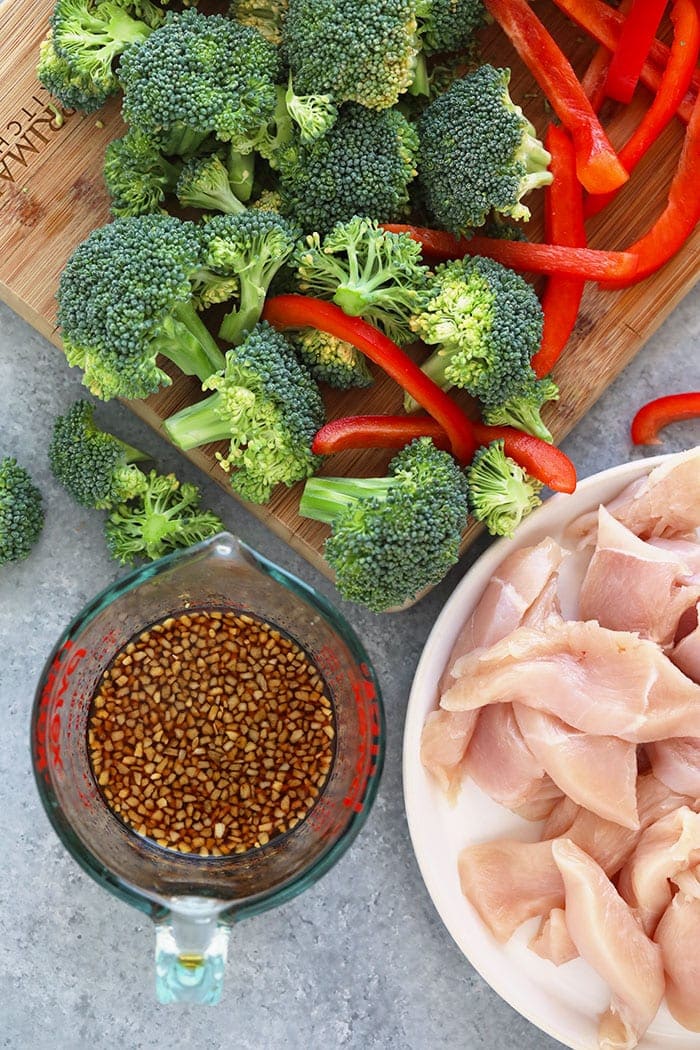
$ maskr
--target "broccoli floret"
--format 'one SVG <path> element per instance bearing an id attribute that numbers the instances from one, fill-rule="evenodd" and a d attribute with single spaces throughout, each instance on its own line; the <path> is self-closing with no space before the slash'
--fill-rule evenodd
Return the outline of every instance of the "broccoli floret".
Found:
<path id="1" fill-rule="evenodd" d="M 146 476 L 135 464 L 150 457 L 111 434 L 100 429 L 94 421 L 94 405 L 84 400 L 78 400 L 66 413 L 55 420 L 49 451 L 49 459 L 52 473 L 76 502 L 83 506 L 99 509 L 108 509 L 123 501 L 132 499 L 146 490 Z"/>
<path id="2" fill-rule="evenodd" d="M 181 370 L 202 380 L 224 365 L 223 354 L 195 311 L 194 292 L 201 296 L 204 277 L 204 247 L 200 227 L 171 216 L 158 214 L 120 219 L 96 229 L 74 250 L 60 276 L 58 292 L 58 321 L 68 364 L 84 369 L 83 382 L 95 396 L 106 399 L 113 397 L 142 398 L 171 383 L 170 377 L 157 365 L 156 356 L 161 353 Z"/>
<path id="3" fill-rule="evenodd" d="M 288 115 L 299 129 L 299 138 L 302 144 L 307 144 L 314 141 L 327 132 L 337 119 L 338 111 L 336 104 L 330 94 L 296 95 L 290 74 L 287 90 L 285 94 L 285 103 Z"/>
<path id="4" fill-rule="evenodd" d="M 300 232 L 287 220 L 275 212 L 256 209 L 246 211 L 240 215 L 224 215 L 211 217 L 202 228 L 202 234 L 206 242 L 206 264 L 213 272 L 225 275 L 235 275 L 239 284 L 238 305 L 224 317 L 219 333 L 221 339 L 233 345 L 241 341 L 246 333 L 253 329 L 261 315 L 270 282 L 292 253 Z"/>
<path id="5" fill-rule="evenodd" d="M 418 145 L 417 133 L 398 110 L 373 111 L 354 104 L 347 104 L 341 110 L 337 121 L 327 133 L 309 145 L 293 141 L 279 151 L 277 157 L 280 179 L 280 188 L 286 212 L 305 230 L 326 233 L 337 223 L 347 221 L 356 215 L 368 215 L 380 222 L 398 221 L 408 211 L 408 186 L 416 173 L 415 161 Z"/>
<path id="6" fill-rule="evenodd" d="M 176 185 L 176 195 L 181 205 L 231 214 L 238 214 L 246 210 L 245 206 L 232 190 L 227 169 L 218 154 L 212 154 L 207 156 L 191 158 L 185 162 Z"/>
<path id="7" fill-rule="evenodd" d="M 260 191 L 259 196 L 250 204 L 250 208 L 254 209 L 281 213 L 282 205 L 282 199 L 279 191 L 267 188 Z"/>
<path id="8" fill-rule="evenodd" d="M 26 559 L 36 543 L 44 525 L 44 516 L 41 493 L 34 484 L 28 471 L 12 457 L 5 457 L 0 462 L 0 565 Z"/>
<path id="9" fill-rule="evenodd" d="M 308 328 L 297 334 L 294 340 L 295 347 L 303 363 L 317 382 L 323 382 L 334 389 L 349 389 L 355 387 L 366 387 L 372 384 L 373 378 L 364 355 L 350 343 L 323 331 Z"/>
<path id="10" fill-rule="evenodd" d="M 355 0 L 289 0 L 288 12 L 283 24 L 282 36 L 294 82 L 295 91 L 302 95 L 329 94 L 337 103 L 354 102 L 379 110 L 395 105 L 400 95 L 411 83 L 420 46 L 417 33 L 416 0 L 369 0 L 360 4 Z"/>
<path id="11" fill-rule="evenodd" d="M 66 108 L 74 109 L 87 113 L 93 112 L 102 106 L 111 92 L 95 85 L 87 75 L 82 75 L 63 57 L 57 53 L 53 44 L 53 34 L 50 30 L 47 36 L 40 45 L 38 65 L 36 71 L 37 78 L 44 88 Z"/>
<path id="12" fill-rule="evenodd" d="M 501 404 L 486 406 L 482 415 L 487 424 L 497 426 L 512 426 L 536 436 L 545 441 L 552 442 L 552 436 L 542 419 L 540 413 L 545 403 L 559 399 L 559 388 L 549 376 L 539 379 L 533 373 L 527 376 L 522 388 Z"/>
<path id="13" fill-rule="evenodd" d="M 542 487 L 541 483 L 527 474 L 516 462 L 505 454 L 503 440 L 498 440 L 478 450 L 466 472 L 469 506 L 474 517 L 485 524 L 490 533 L 510 537 L 522 519 L 541 503 L 539 494 Z"/>
<path id="14" fill-rule="evenodd" d="M 180 172 L 179 164 L 168 161 L 155 146 L 150 136 L 137 128 L 130 128 L 124 137 L 111 141 L 106 150 L 103 173 L 106 185 L 112 199 L 110 209 L 114 216 L 121 217 L 144 215 L 157 211 L 167 194 L 174 191 Z"/>
<path id="15" fill-rule="evenodd" d="M 282 38 L 282 24 L 287 11 L 287 0 L 232 0 L 229 9 L 229 15 L 244 25 L 254 28 L 273 44 L 280 45 Z"/>
<path id="16" fill-rule="evenodd" d="M 343 597 L 378 611 L 398 606 L 415 597 L 425 588 L 439 581 L 457 560 L 461 535 L 467 520 L 467 488 L 464 475 L 450 455 L 437 449 L 428 437 L 414 441 L 391 460 L 387 478 L 312 477 L 305 485 L 300 504 L 300 514 L 330 524 L 332 531 L 324 546 L 324 556 L 335 572 L 337 587 Z"/>
<path id="17" fill-rule="evenodd" d="M 389 337 L 401 344 L 416 338 L 410 327 L 410 318 L 421 308 L 426 286 L 427 266 L 422 265 L 421 246 L 406 234 L 395 234 L 384 231 L 376 221 L 356 216 L 348 222 L 337 224 L 323 240 L 318 233 L 308 235 L 297 255 L 300 289 L 312 295 L 331 299 L 349 315 L 360 316 L 385 331 Z"/>
<path id="18" fill-rule="evenodd" d="M 225 528 L 216 514 L 200 508 L 200 493 L 198 487 L 189 483 L 181 484 L 173 474 L 161 475 L 152 470 L 146 479 L 146 488 L 136 498 L 114 507 L 105 524 L 105 534 L 110 554 L 122 564 L 132 564 L 139 558 L 154 560 L 175 550 L 187 547 L 215 535 Z"/>
<path id="19" fill-rule="evenodd" d="M 306 369 L 300 364 L 287 340 L 264 322 L 254 328 L 241 345 L 227 353 L 225 369 L 206 380 L 202 389 L 216 391 L 204 400 L 188 407 L 167 419 L 164 425 L 171 440 L 183 450 L 214 441 L 229 440 L 229 453 L 216 456 L 225 471 L 235 468 L 231 478 L 231 486 L 244 499 L 257 503 L 267 503 L 277 483 L 290 485 L 309 476 L 321 461 L 311 453 L 311 441 L 324 420 L 323 403 L 317 386 Z"/>
<path id="20" fill-rule="evenodd" d="M 418 159 L 418 176 L 427 206 L 435 221 L 454 233 L 467 234 L 472 228 L 482 226 L 490 210 L 519 219 L 529 219 L 530 212 L 520 199 L 531 190 L 551 182 L 553 176 L 547 169 L 551 157 L 537 138 L 535 129 L 510 98 L 508 91 L 510 71 L 485 64 L 469 75 L 456 81 L 424 110 L 418 125 L 420 148 Z"/>
<path id="21" fill-rule="evenodd" d="M 162 11 L 150 3 L 142 3 L 139 8 L 147 18 L 132 17 L 128 6 L 108 0 L 103 0 L 96 4 L 89 0 L 56 0 L 50 22 L 53 48 L 81 83 L 90 84 L 92 88 L 91 94 L 104 100 L 119 89 L 119 82 L 113 68 L 116 59 L 137 44 L 142 44 L 151 33 L 153 28 L 162 18 Z"/>
<path id="22" fill-rule="evenodd" d="M 412 319 L 412 328 L 425 342 L 439 347 L 422 366 L 422 370 L 444 389 L 456 386 L 463 388 L 488 406 L 501 404 L 518 393 L 533 376 L 530 361 L 540 344 L 543 325 L 542 308 L 533 287 L 514 271 L 490 259 L 476 256 L 438 265 L 429 283 L 427 300 L 421 312 Z M 418 406 L 407 399 L 404 404 L 409 411 Z"/>
<path id="23" fill-rule="evenodd" d="M 430 55 L 439 52 L 459 52 L 463 57 L 464 51 L 472 45 L 474 34 L 490 19 L 481 0 L 427 0 L 427 2 L 419 4 L 419 25 L 420 37 L 423 53 Z"/>
<path id="24" fill-rule="evenodd" d="M 119 64 L 119 77 L 124 89 L 123 114 L 127 124 L 137 126 L 149 134 L 164 154 L 188 157 L 197 152 L 210 134 L 244 152 L 250 152 L 250 144 L 272 118 L 277 100 L 276 82 L 279 66 L 277 49 L 255 30 L 220 15 L 207 16 L 192 10 L 179 13 L 169 13 L 164 24 L 152 33 L 144 45 L 125 54 Z"/>

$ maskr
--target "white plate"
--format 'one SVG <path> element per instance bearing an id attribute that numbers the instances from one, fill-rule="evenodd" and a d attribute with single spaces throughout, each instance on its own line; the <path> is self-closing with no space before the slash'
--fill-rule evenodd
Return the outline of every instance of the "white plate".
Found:
<path id="1" fill-rule="evenodd" d="M 526 944 L 540 923 L 538 918 L 524 924 L 505 946 L 494 940 L 460 890 L 456 861 L 463 846 L 500 837 L 537 840 L 540 825 L 526 822 L 492 801 L 469 780 L 464 783 L 457 803 L 452 807 L 420 763 L 420 735 L 426 716 L 437 705 L 436 686 L 461 626 L 470 613 L 498 564 L 516 547 L 532 545 L 548 535 L 560 540 L 564 527 L 577 516 L 612 498 L 628 483 L 664 461 L 666 455 L 618 466 L 583 480 L 573 495 L 551 497 L 519 527 L 514 540 L 498 540 L 470 568 L 443 608 L 424 647 L 410 695 L 404 732 L 403 777 L 405 805 L 413 846 L 426 887 L 444 923 L 464 955 L 491 987 L 509 1004 L 532 1023 L 573 1050 L 597 1050 L 598 1015 L 610 1005 L 606 986 L 580 958 L 558 968 L 529 951 Z M 663 1005 L 639 1046 L 643 1050 L 698 1050 L 698 1036 L 678 1025 Z"/>

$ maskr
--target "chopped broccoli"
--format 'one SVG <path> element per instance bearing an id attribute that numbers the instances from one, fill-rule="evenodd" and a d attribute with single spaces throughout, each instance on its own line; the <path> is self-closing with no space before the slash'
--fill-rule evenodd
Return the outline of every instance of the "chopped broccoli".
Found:
<path id="1" fill-rule="evenodd" d="M 501 404 L 520 392 L 533 376 L 530 360 L 539 347 L 543 325 L 542 308 L 533 287 L 514 271 L 490 259 L 475 256 L 438 265 L 429 283 L 427 299 L 421 312 L 412 319 L 412 329 L 428 344 L 438 344 L 438 348 L 422 366 L 422 370 L 444 389 L 456 386 L 463 388 L 488 406 Z M 417 406 L 407 398 L 405 405 L 409 411 Z"/>
<path id="2" fill-rule="evenodd" d="M 219 15 L 204 15 L 192 9 L 179 13 L 169 13 L 164 24 L 152 33 L 144 45 L 125 54 L 119 64 L 119 77 L 124 89 L 123 115 L 126 122 L 147 132 L 165 155 L 192 156 L 211 134 L 246 153 L 251 151 L 250 144 L 272 118 L 277 99 L 276 82 L 279 65 L 277 49 L 254 29 Z"/>
<path id="3" fill-rule="evenodd" d="M 406 234 L 397 234 L 384 231 L 376 221 L 356 216 L 348 222 L 337 224 L 323 240 L 318 233 L 308 235 L 298 254 L 298 272 L 301 290 L 311 295 L 330 298 L 350 316 L 360 316 L 385 331 L 388 336 L 400 344 L 416 338 L 410 327 L 410 317 L 420 309 L 425 292 L 428 269 L 421 261 L 421 246 Z"/>
<path id="4" fill-rule="evenodd" d="M 180 172 L 180 165 L 169 161 L 159 151 L 148 134 L 137 128 L 130 128 L 123 137 L 112 141 L 106 149 L 103 173 L 106 185 L 111 197 L 111 211 L 114 216 L 125 217 L 148 214 L 157 211 L 167 194 L 174 191 Z"/>
<path id="5" fill-rule="evenodd" d="M 372 384 L 373 378 L 364 355 L 350 343 L 323 331 L 307 328 L 296 335 L 294 345 L 303 363 L 317 382 L 323 382 L 334 389 L 348 389 L 354 387 L 366 387 Z"/>
<path id="6" fill-rule="evenodd" d="M 287 0 L 232 0 L 229 9 L 229 15 L 244 25 L 254 28 L 273 44 L 280 45 L 282 38 L 282 23 L 287 11 Z"/>
<path id="7" fill-rule="evenodd" d="M 280 214 L 282 206 L 282 199 L 279 191 L 272 189 L 266 188 L 261 190 L 255 200 L 251 202 L 250 208 L 259 210 L 270 211 Z"/>
<path id="8" fill-rule="evenodd" d="M 156 559 L 178 549 L 184 548 L 215 535 L 225 528 L 216 514 L 200 508 L 200 493 L 198 487 L 189 483 L 181 484 L 173 474 L 161 475 L 152 470 L 147 477 L 145 490 L 135 498 L 114 507 L 105 524 L 105 535 L 111 555 L 122 564 L 133 564 L 137 558 Z"/>
<path id="9" fill-rule="evenodd" d="M 547 169 L 551 157 L 537 138 L 535 129 L 511 99 L 508 90 L 510 71 L 484 64 L 474 72 L 454 83 L 425 109 L 418 124 L 419 137 L 418 176 L 428 210 L 439 224 L 456 234 L 466 234 L 473 228 L 483 225 L 490 210 L 519 219 L 529 219 L 530 212 L 520 199 L 530 190 L 550 183 L 553 177 Z"/>
<path id="10" fill-rule="evenodd" d="M 347 221 L 356 215 L 368 215 L 380 222 L 398 221 L 406 213 L 408 204 L 408 186 L 416 173 L 415 162 L 418 146 L 417 132 L 396 109 L 376 112 L 355 104 L 346 104 L 341 110 L 335 124 L 325 135 L 308 145 L 293 141 L 278 151 L 277 160 L 284 208 L 304 230 L 326 233 L 337 223 Z"/>
<path id="11" fill-rule="evenodd" d="M 328 94 L 338 103 L 353 102 L 379 110 L 395 105 L 400 95 L 411 83 L 420 46 L 417 33 L 416 0 L 369 0 L 360 4 L 355 0 L 290 0 L 282 29 L 282 41 L 287 53 L 296 91 L 303 95 Z"/>
<path id="12" fill-rule="evenodd" d="M 58 321 L 68 364 L 84 369 L 83 382 L 97 398 L 142 398 L 170 383 L 170 377 L 157 365 L 156 356 L 161 353 L 185 373 L 203 379 L 224 365 L 224 356 L 196 312 L 194 295 L 202 295 L 204 252 L 201 229 L 195 225 L 161 213 L 138 217 L 118 218 L 108 225 L 95 229 L 72 253 L 60 277 L 58 292 Z"/>
<path id="13" fill-rule="evenodd" d="M 170 439 L 184 450 L 214 441 L 229 440 L 230 446 L 227 455 L 216 454 L 224 471 L 235 469 L 231 478 L 231 486 L 243 498 L 256 503 L 267 502 L 276 483 L 290 485 L 309 476 L 317 467 L 319 459 L 311 453 L 311 443 L 324 418 L 323 404 L 317 385 L 297 359 L 291 346 L 283 336 L 264 322 L 254 328 L 241 345 L 227 353 L 225 369 L 206 380 L 202 389 L 216 391 L 202 401 L 187 407 L 165 421 L 164 425 Z"/>
<path id="14" fill-rule="evenodd" d="M 498 440 L 478 450 L 466 471 L 469 505 L 472 514 L 479 521 L 483 522 L 492 534 L 510 537 L 523 518 L 542 502 L 539 495 L 542 484 L 527 474 L 517 463 L 504 453 L 504 441 Z"/>
<path id="15" fill-rule="evenodd" d="M 44 516 L 41 493 L 34 484 L 27 470 L 11 457 L 5 457 L 0 462 L 0 565 L 26 559 L 36 543 L 44 525 Z"/>
<path id="16" fill-rule="evenodd" d="M 62 56 L 57 53 L 53 43 L 53 34 L 51 29 L 39 47 L 39 58 L 36 71 L 37 78 L 44 88 L 66 108 L 74 109 L 90 114 L 102 106 L 111 92 L 95 84 L 87 74 L 82 74 Z"/>
<path id="17" fill-rule="evenodd" d="M 458 52 L 463 57 L 465 51 L 472 44 L 475 32 L 485 24 L 489 17 L 481 0 L 426 0 L 428 2 L 419 4 L 419 30 L 422 49 L 424 53 L 430 55 L 440 52 Z"/>
<path id="18" fill-rule="evenodd" d="M 545 403 L 559 399 L 559 388 L 549 376 L 538 380 L 533 373 L 526 377 L 524 384 L 516 393 L 500 404 L 489 405 L 484 408 L 483 417 L 487 424 L 497 426 L 512 426 L 541 438 L 545 441 L 552 442 L 552 436 L 542 419 L 540 413 Z"/>
<path id="19" fill-rule="evenodd" d="M 467 488 L 464 475 L 450 455 L 437 449 L 428 437 L 414 441 L 391 460 L 387 478 L 312 478 L 305 485 L 300 504 L 300 514 L 330 524 L 332 531 L 324 547 L 324 556 L 336 573 L 336 584 L 343 598 L 364 604 L 374 611 L 382 611 L 414 598 L 426 587 L 439 581 L 457 560 L 461 535 L 467 520 Z"/>
<path id="20" fill-rule="evenodd" d="M 50 466 L 54 476 L 80 505 L 100 509 L 108 509 L 123 501 L 132 499 L 146 491 L 146 476 L 135 464 L 150 457 L 98 427 L 94 421 L 94 407 L 89 401 L 79 400 L 66 413 L 55 420 L 49 451 Z"/>
<path id="21" fill-rule="evenodd" d="M 289 116 L 299 128 L 299 137 L 302 144 L 307 144 L 322 136 L 336 122 L 338 110 L 331 94 L 320 94 L 299 96 L 295 92 L 290 74 L 287 90 L 285 96 L 285 104 Z"/>
<path id="22" fill-rule="evenodd" d="M 252 208 L 239 215 L 212 216 L 201 229 L 206 245 L 206 265 L 215 273 L 235 276 L 239 284 L 239 298 L 237 306 L 224 317 L 219 333 L 221 339 L 233 345 L 241 341 L 259 320 L 269 285 L 275 275 L 291 255 L 300 232 L 286 219 L 275 212 Z"/>
<path id="23" fill-rule="evenodd" d="M 176 195 L 181 205 L 231 214 L 236 214 L 246 211 L 245 205 L 232 191 L 228 170 L 219 156 L 215 153 L 207 156 L 190 158 L 183 165 L 176 187 Z"/>

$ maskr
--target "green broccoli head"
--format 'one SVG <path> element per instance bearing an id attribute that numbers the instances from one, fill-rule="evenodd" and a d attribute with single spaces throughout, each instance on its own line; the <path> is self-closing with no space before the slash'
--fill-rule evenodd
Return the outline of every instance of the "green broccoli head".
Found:
<path id="1" fill-rule="evenodd" d="M 428 269 L 422 262 L 421 246 L 408 235 L 385 232 L 375 220 L 355 216 L 348 222 L 337 224 L 323 240 L 318 233 L 308 235 L 297 254 L 300 289 L 311 295 L 331 299 L 349 315 L 361 317 L 383 330 L 395 342 L 404 343 L 415 338 L 410 326 L 411 316 L 421 308 L 425 294 Z"/>
<path id="2" fill-rule="evenodd" d="M 192 282 L 205 262 L 201 228 L 162 213 L 137 217 L 121 218 L 95 230 L 74 250 L 62 272 L 57 295 L 59 327 L 68 364 L 84 369 L 83 383 L 97 397 L 143 398 L 172 381 L 157 363 L 157 354 L 163 354 L 183 372 L 203 379 L 223 365 L 223 355 L 194 310 Z"/>
<path id="3" fill-rule="evenodd" d="M 282 24 L 287 11 L 287 0 L 232 0 L 229 6 L 229 15 L 242 24 L 255 29 L 263 35 L 267 40 L 276 45 L 280 45 L 282 38 Z"/>
<path id="4" fill-rule="evenodd" d="M 187 449 L 218 440 L 230 441 L 227 455 L 216 454 L 223 470 L 232 471 L 231 486 L 241 497 L 255 503 L 267 503 L 276 484 L 283 483 L 289 486 L 313 473 L 320 461 L 311 451 L 312 439 L 324 420 L 324 408 L 318 387 L 306 369 L 300 364 L 287 340 L 266 323 L 260 323 L 248 334 L 241 345 L 227 353 L 224 371 L 211 376 L 203 385 L 203 389 L 216 391 L 205 400 L 187 407 L 165 421 L 165 428 L 172 441 L 181 448 Z"/>
<path id="5" fill-rule="evenodd" d="M 418 159 L 418 176 L 427 208 L 437 223 L 456 234 L 467 234 L 471 229 L 483 225 L 490 210 L 518 219 L 529 219 L 530 212 L 520 199 L 532 189 L 550 183 L 553 177 L 547 169 L 551 157 L 536 137 L 535 129 L 511 99 L 508 90 L 510 70 L 484 65 L 469 75 L 456 81 L 424 110 L 418 125 L 420 148 Z"/>
<path id="6" fill-rule="evenodd" d="M 538 379 L 532 371 L 526 377 L 520 389 L 501 404 L 491 404 L 484 407 L 483 418 L 488 425 L 499 426 L 512 426 L 549 442 L 553 441 L 551 433 L 541 418 L 541 410 L 547 402 L 558 400 L 559 390 L 556 384 L 549 376 Z"/>
<path id="7" fill-rule="evenodd" d="M 201 509 L 199 488 L 192 483 L 181 484 L 173 474 L 162 475 L 152 470 L 147 477 L 145 490 L 129 501 L 116 505 L 105 523 L 105 534 L 109 551 L 121 564 L 134 564 L 137 559 L 156 559 L 176 550 L 188 547 L 223 531 L 224 527 L 220 519 L 210 511 Z"/>
<path id="8" fill-rule="evenodd" d="M 100 108 L 111 94 L 111 90 L 94 83 L 87 74 L 82 74 L 67 60 L 56 52 L 53 42 L 53 34 L 51 30 L 39 47 L 39 57 L 36 72 L 37 78 L 44 88 L 66 108 L 75 109 L 86 113 L 90 113 Z"/>
<path id="9" fill-rule="evenodd" d="M 496 535 L 511 537 L 522 519 L 541 503 L 540 494 L 542 484 L 530 476 L 512 459 L 505 454 L 503 440 L 498 440 L 478 450 L 466 472 L 468 490 L 469 508 L 476 519 L 484 523 L 489 532 Z"/>
<path id="10" fill-rule="evenodd" d="M 514 271 L 490 259 L 475 256 L 438 265 L 429 283 L 428 294 L 423 310 L 412 319 L 412 328 L 424 342 L 440 346 L 422 366 L 423 371 L 444 389 L 454 386 L 463 388 L 487 405 L 501 404 L 517 393 L 533 377 L 530 361 L 540 344 L 543 325 L 542 308 L 533 287 Z M 416 406 L 407 400 L 406 407 L 412 409 Z"/>
<path id="11" fill-rule="evenodd" d="M 232 191 L 227 168 L 218 154 L 214 153 L 206 156 L 196 156 L 185 161 L 176 185 L 176 195 L 181 205 L 191 207 L 231 214 L 237 214 L 245 211 L 245 206 Z"/>
<path id="12" fill-rule="evenodd" d="M 27 470 L 11 457 L 5 457 L 0 462 L 0 565 L 26 559 L 36 543 L 44 525 L 44 516 L 41 493 L 34 484 Z"/>
<path id="13" fill-rule="evenodd" d="M 241 341 L 246 333 L 252 330 L 260 318 L 269 286 L 273 278 L 291 256 L 299 236 L 299 230 L 277 212 L 260 209 L 251 209 L 237 215 L 222 215 L 210 217 L 201 230 L 206 246 L 205 261 L 209 269 L 218 274 L 235 276 L 239 284 L 238 305 L 225 316 L 218 335 L 232 346 Z"/>
<path id="14" fill-rule="evenodd" d="M 305 230 L 327 233 L 336 223 L 349 221 L 354 215 L 368 215 L 380 222 L 398 221 L 406 214 L 409 200 L 408 187 L 416 172 L 415 164 L 418 147 L 417 132 L 399 111 L 394 109 L 377 112 L 351 103 L 342 107 L 336 122 L 325 135 L 308 145 L 294 141 L 279 151 L 277 158 L 284 209 Z"/>
<path id="15" fill-rule="evenodd" d="M 294 80 L 295 90 L 304 95 L 329 94 L 339 103 L 354 102 L 378 110 L 393 106 L 413 80 L 417 55 L 420 47 L 417 33 L 416 0 L 374 0 L 360 4 L 353 0 L 289 0 L 288 11 L 282 27 L 282 39 Z"/>
<path id="16" fill-rule="evenodd" d="M 123 501 L 132 499 L 144 492 L 146 487 L 146 476 L 135 464 L 150 457 L 101 429 L 94 423 L 94 405 L 84 400 L 80 400 L 73 404 L 66 414 L 56 418 L 49 448 L 49 459 L 52 473 L 76 502 L 83 506 L 99 509 L 108 509 Z"/>
<path id="17" fill-rule="evenodd" d="M 275 83 L 278 75 L 278 50 L 254 29 L 219 15 L 204 15 L 192 9 L 179 13 L 169 13 L 164 24 L 152 33 L 144 45 L 125 54 L 119 63 L 119 77 L 124 90 L 123 113 L 125 121 L 146 131 L 166 155 L 192 156 L 210 135 L 227 142 L 248 144 L 272 118 L 277 98 Z"/>
<path id="18" fill-rule="evenodd" d="M 110 210 L 114 216 L 125 217 L 149 214 L 158 210 L 166 195 L 174 191 L 180 172 L 179 164 L 168 161 L 155 145 L 149 135 L 137 128 L 130 128 L 123 137 L 110 142 L 106 150 L 103 173 L 106 185 L 111 198 Z"/>
<path id="19" fill-rule="evenodd" d="M 294 346 L 302 362 L 317 382 L 322 382 L 335 389 L 349 389 L 355 387 L 367 387 L 373 383 L 373 378 L 364 355 L 350 343 L 323 331 L 307 327 L 294 337 Z"/>
<path id="20" fill-rule="evenodd" d="M 324 547 L 325 558 L 335 571 L 337 587 L 343 597 L 380 612 L 401 605 L 441 579 L 458 558 L 461 535 L 467 521 L 467 488 L 464 475 L 450 455 L 437 449 L 429 438 L 419 438 L 392 458 L 387 478 L 312 478 L 306 483 L 300 504 L 300 514 L 331 524 L 332 531 Z"/>
<path id="21" fill-rule="evenodd" d="M 482 0 L 425 0 L 419 6 L 419 24 L 420 38 L 423 52 L 429 55 L 441 52 L 457 52 L 461 54 L 472 45 L 475 32 L 487 22 L 488 16 Z"/>

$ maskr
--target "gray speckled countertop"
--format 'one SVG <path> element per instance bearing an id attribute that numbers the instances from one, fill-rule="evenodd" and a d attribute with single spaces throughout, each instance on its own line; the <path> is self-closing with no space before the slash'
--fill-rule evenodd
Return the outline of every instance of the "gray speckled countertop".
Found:
<path id="1" fill-rule="evenodd" d="M 388 755 L 378 800 L 357 842 L 326 877 L 299 898 L 233 929 L 224 997 L 219 1007 L 162 1007 L 153 1003 L 153 931 L 145 917 L 104 892 L 78 868 L 57 840 L 40 806 L 29 765 L 28 728 L 34 688 L 45 659 L 62 628 L 93 594 L 117 578 L 122 570 L 105 553 L 100 514 L 76 508 L 50 475 L 45 451 L 53 418 L 82 393 L 78 371 L 69 369 L 59 352 L 6 308 L 0 306 L 0 453 L 16 455 L 30 470 L 44 493 L 48 511 L 45 530 L 30 560 L 0 571 L 0 706 L 3 742 L 0 752 L 0 839 L 3 843 L 3 877 L 0 886 L 0 986 L 2 993 L 0 1045 L 11 1050 L 145 1050 L 152 1047 L 263 1050 L 379 1047 L 394 1050 L 429 1050 L 440 1046 L 470 1050 L 548 1050 L 559 1045 L 521 1018 L 485 984 L 455 946 L 433 908 L 413 856 L 403 808 L 401 777 L 402 727 L 414 668 L 438 611 L 476 555 L 475 548 L 427 598 L 405 613 L 380 617 L 343 602 L 342 609 L 366 645 L 381 679 L 388 721 Z M 677 309 L 563 444 L 583 477 L 616 463 L 659 451 L 631 449 L 627 431 L 634 409 L 655 395 L 700 387 L 700 291 L 696 289 Z M 152 450 L 160 466 L 202 485 L 205 498 L 232 531 L 336 601 L 333 586 L 122 406 L 111 402 L 100 409 L 100 420 L 133 444 Z M 666 431 L 664 451 L 680 450 L 700 442 L 700 424 L 693 420 Z"/>

